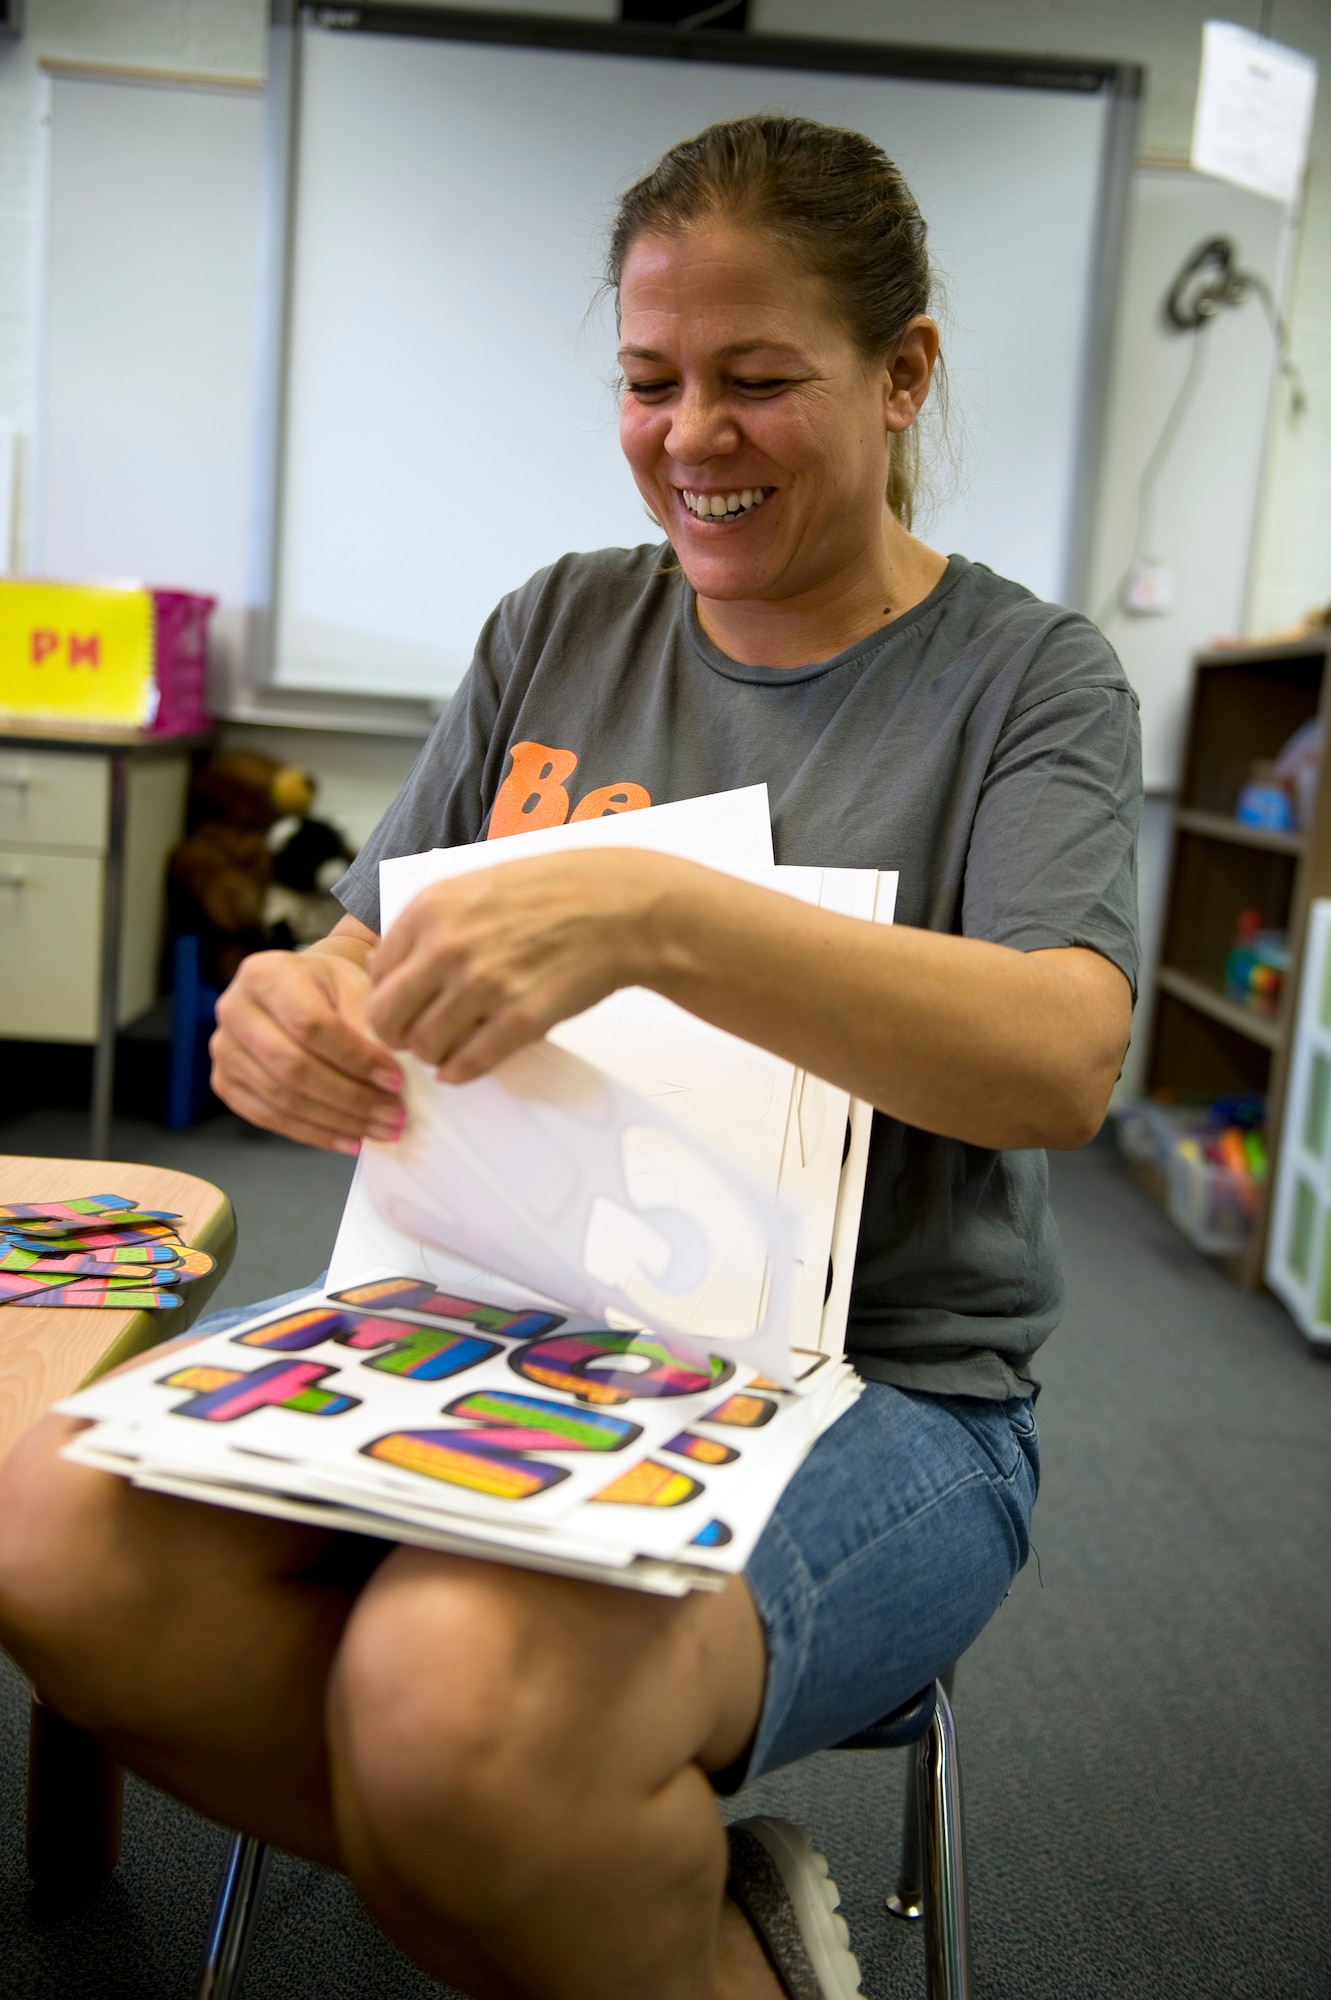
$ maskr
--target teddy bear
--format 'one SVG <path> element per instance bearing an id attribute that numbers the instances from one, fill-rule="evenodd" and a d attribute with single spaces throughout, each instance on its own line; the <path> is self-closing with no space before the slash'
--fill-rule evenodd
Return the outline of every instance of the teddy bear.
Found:
<path id="1" fill-rule="evenodd" d="M 200 937 L 201 973 L 205 983 L 220 989 L 230 981 L 242 959 L 255 950 L 298 947 L 326 934 L 342 911 L 326 891 L 355 856 L 333 826 L 309 817 L 318 786 L 309 772 L 252 750 L 221 750 L 210 753 L 194 772 L 188 800 L 186 838 L 173 850 L 168 867 L 168 907 L 172 936 L 191 933 Z"/>

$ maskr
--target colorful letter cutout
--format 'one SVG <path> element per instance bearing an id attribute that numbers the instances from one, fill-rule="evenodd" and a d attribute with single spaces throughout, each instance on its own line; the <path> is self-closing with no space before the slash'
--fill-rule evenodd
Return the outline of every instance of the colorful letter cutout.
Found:
<path id="1" fill-rule="evenodd" d="M 405 1470 L 501 1499 L 521 1500 L 546 1491 L 569 1476 L 566 1469 L 529 1456 L 535 1452 L 620 1451 L 641 1436 L 641 1426 L 606 1415 L 569 1409 L 566 1405 L 510 1392 L 476 1391 L 453 1400 L 443 1413 L 478 1425 L 472 1430 L 415 1430 L 389 1434 L 362 1448 L 366 1456 Z"/>
<path id="2" fill-rule="evenodd" d="M 715 1356 L 698 1363 L 677 1354 L 660 1338 L 642 1333 L 621 1333 L 607 1330 L 563 1334 L 537 1341 L 510 1356 L 510 1367 L 527 1379 L 570 1394 L 585 1403 L 611 1406 L 635 1399 L 691 1395 L 722 1386 L 734 1373 L 733 1363 Z M 616 1356 L 629 1362 L 646 1360 L 647 1367 L 613 1367 Z"/>
<path id="3" fill-rule="evenodd" d="M 359 1399 L 313 1386 L 337 1371 L 315 1363 L 279 1361 L 249 1372 L 203 1366 L 187 1367 L 161 1379 L 164 1386 L 193 1392 L 188 1400 L 176 1406 L 176 1414 L 211 1422 L 230 1422 L 263 1408 L 281 1408 L 303 1414 L 327 1417 L 358 1407 Z"/>

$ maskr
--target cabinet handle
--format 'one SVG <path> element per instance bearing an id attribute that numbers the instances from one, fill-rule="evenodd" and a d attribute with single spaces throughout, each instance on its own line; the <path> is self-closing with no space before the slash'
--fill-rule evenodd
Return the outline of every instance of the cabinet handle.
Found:
<path id="1" fill-rule="evenodd" d="M 25 791 L 31 788 L 32 781 L 29 776 L 9 773 L 0 770 L 0 787 L 5 787 L 17 791 Z"/>
<path id="2" fill-rule="evenodd" d="M 0 887 L 20 889 L 27 884 L 28 878 L 25 872 L 20 869 L 0 869 Z"/>

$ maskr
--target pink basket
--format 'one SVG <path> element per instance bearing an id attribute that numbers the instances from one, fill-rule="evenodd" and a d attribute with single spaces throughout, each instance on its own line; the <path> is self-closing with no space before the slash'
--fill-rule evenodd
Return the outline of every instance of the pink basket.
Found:
<path id="1" fill-rule="evenodd" d="M 207 697 L 209 619 L 218 601 L 212 596 L 173 590 L 151 589 L 155 613 L 155 674 L 158 696 L 157 712 L 151 727 L 154 734 L 172 735 L 203 732 L 210 727 Z"/>

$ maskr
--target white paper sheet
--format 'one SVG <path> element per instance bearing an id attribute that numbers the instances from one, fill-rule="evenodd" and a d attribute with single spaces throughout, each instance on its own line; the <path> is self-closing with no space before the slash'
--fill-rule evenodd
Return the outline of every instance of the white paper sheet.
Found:
<path id="1" fill-rule="evenodd" d="M 853 1243 L 858 1217 L 851 1213 L 863 1183 L 863 1143 L 843 1162 L 849 1095 L 765 1051 L 709 1026 L 656 994 L 626 988 L 551 1031 L 548 1043 L 584 1059 L 661 1113 L 612 1147 L 565 1146 L 584 1195 L 574 1244 L 565 1215 L 541 1233 L 538 1204 L 553 1200 L 551 1160 L 529 1160 L 521 1144 L 486 1177 L 455 1128 L 467 1107 L 408 1064 L 413 1131 L 394 1148 L 365 1147 L 334 1251 L 330 1282 L 371 1266 L 417 1272 L 445 1283 L 493 1279 L 620 1320 L 640 1319 L 675 1336 L 733 1341 L 748 1336 L 784 1286 L 790 1294 L 786 1340 L 791 1347 L 840 1353 L 849 1280 L 828 1292 L 829 1256 L 839 1210 L 843 1242 Z M 897 878 L 861 870 L 771 866 L 765 786 L 381 864 L 381 904 L 386 928 L 426 884 L 531 854 L 635 841 L 709 864 L 721 858 L 751 880 L 856 918 L 891 921 Z M 630 1181 L 640 1210 L 656 1201 L 702 1225 L 712 1244 L 712 1281 L 677 1311 L 659 1284 L 666 1250 L 622 1197 Z M 733 1201 L 716 1206 L 719 1177 L 779 1203 L 766 1217 L 770 1257 L 762 1263 Z M 501 1100 L 470 1131 L 497 1130 L 511 1104 Z M 759 1364 L 778 1377 L 784 1371 L 770 1341 Z M 529 1256 L 517 1249 L 517 1231 L 527 1230 Z"/>
<path id="2" fill-rule="evenodd" d="M 734 1163 L 650 1100 L 547 1040 L 518 1052 L 489 1075 L 465 1086 L 443 1087 L 414 1059 L 401 1058 L 408 1125 L 395 1145 L 365 1144 L 363 1186 L 383 1218 L 402 1233 L 455 1254 L 464 1249 L 475 1262 L 593 1317 L 642 1325 L 701 1346 L 740 1352 L 757 1368 L 788 1382 L 789 1364 L 790 1229 L 780 1208 Z"/>
<path id="3" fill-rule="evenodd" d="M 1307 157 L 1317 85 L 1317 64 L 1309 56 L 1227 21 L 1213 20 L 1204 23 L 1202 61 L 1191 149 L 1191 167 L 1287 205 L 1297 201 Z"/>
<path id="4" fill-rule="evenodd" d="M 386 932 L 415 894 L 430 882 L 452 879 L 487 868 L 542 856 L 600 848 L 626 847 L 671 854 L 725 872 L 753 878 L 773 868 L 773 855 L 767 787 L 763 784 L 658 806 L 447 849 L 380 863 L 380 929 Z"/>

